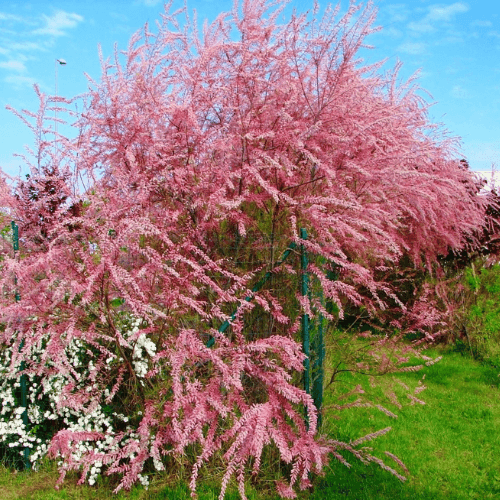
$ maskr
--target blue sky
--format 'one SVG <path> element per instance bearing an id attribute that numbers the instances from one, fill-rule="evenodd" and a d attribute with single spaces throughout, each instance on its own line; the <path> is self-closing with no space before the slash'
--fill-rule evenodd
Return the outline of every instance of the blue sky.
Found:
<path id="1" fill-rule="evenodd" d="M 500 164 L 500 0 L 445 1 L 411 0 L 396 2 L 389 0 L 374 0 L 378 10 L 377 23 L 384 29 L 366 39 L 376 49 L 360 53 L 367 63 L 388 58 L 385 68 L 390 68 L 399 60 L 403 62 L 402 77 L 407 78 L 418 70 L 422 71 L 418 83 L 433 96 L 429 100 L 436 103 L 430 110 L 432 122 L 442 122 L 451 135 L 462 137 L 462 151 L 474 170 L 490 170 L 492 163 Z M 105 56 L 112 55 L 115 42 L 124 50 L 131 35 L 147 22 L 154 23 L 162 9 L 162 0 L 88 0 L 84 1 L 54 0 L 16 1 L 0 0 L 0 167 L 10 175 L 27 172 L 21 160 L 13 157 L 13 153 L 23 152 L 23 146 L 32 142 L 31 133 L 5 106 L 36 111 L 37 100 L 31 86 L 36 82 L 45 93 L 53 94 L 55 90 L 55 59 L 65 59 L 67 64 L 57 68 L 58 94 L 69 97 L 86 91 L 88 84 L 85 73 L 99 80 L 100 70 L 97 47 L 100 43 Z M 199 19 L 213 20 L 219 12 L 231 8 L 232 0 L 187 0 L 189 9 L 197 9 Z M 312 8 L 312 0 L 292 0 L 290 4 L 300 12 Z M 173 5 L 181 6 L 183 2 L 176 0 Z M 341 0 L 343 8 L 347 6 L 347 0 Z"/>

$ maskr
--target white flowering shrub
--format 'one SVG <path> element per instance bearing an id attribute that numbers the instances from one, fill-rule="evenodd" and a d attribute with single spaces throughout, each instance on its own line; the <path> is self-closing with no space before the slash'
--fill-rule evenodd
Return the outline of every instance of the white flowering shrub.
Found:
<path id="1" fill-rule="evenodd" d="M 94 394 L 89 405 L 72 408 L 60 403 L 64 395 L 64 388 L 73 385 L 77 389 L 82 389 L 77 380 L 88 381 L 95 369 L 95 361 L 90 349 L 81 340 L 75 339 L 67 344 L 66 354 L 71 361 L 73 369 L 71 380 L 65 375 L 55 372 L 51 376 L 42 378 L 32 373 L 25 374 L 27 408 L 22 407 L 21 382 L 21 366 L 12 366 L 12 347 L 4 348 L 0 353 L 0 458 L 7 464 L 19 467 L 23 466 L 24 449 L 28 449 L 32 468 L 36 470 L 42 458 L 46 456 L 52 439 L 58 431 L 65 430 L 75 433 L 87 433 L 93 437 L 78 443 L 72 451 L 72 461 L 77 462 L 84 456 L 91 454 L 97 456 L 115 452 L 122 446 L 138 438 L 129 423 L 129 417 L 114 410 L 115 395 L 111 394 L 112 387 L 103 387 L 102 383 L 96 380 L 84 389 Z M 135 375 L 142 385 L 157 347 L 146 335 L 139 333 L 140 320 L 127 314 L 122 318 L 124 339 L 134 339 L 127 350 Z M 103 461 L 96 460 L 86 472 L 86 479 L 91 486 L 103 469 Z M 106 370 L 111 372 L 115 362 L 122 363 L 124 359 L 112 354 L 106 359 Z M 32 350 L 32 360 L 37 361 L 44 348 L 43 344 Z M 161 461 L 155 459 L 155 468 L 160 471 L 163 467 Z M 144 475 L 138 475 L 142 484 L 147 485 L 148 481 Z M 119 440 L 122 433 L 127 435 L 126 440 Z M 26 410 L 27 426 L 22 420 Z M 130 459 L 135 458 L 131 452 Z"/>

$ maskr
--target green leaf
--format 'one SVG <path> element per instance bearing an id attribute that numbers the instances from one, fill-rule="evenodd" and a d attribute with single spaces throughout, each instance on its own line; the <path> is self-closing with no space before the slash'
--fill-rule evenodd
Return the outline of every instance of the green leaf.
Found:
<path id="1" fill-rule="evenodd" d="M 110 301 L 111 306 L 116 308 L 117 307 L 121 306 L 125 301 L 125 299 L 121 297 L 119 297 Z"/>

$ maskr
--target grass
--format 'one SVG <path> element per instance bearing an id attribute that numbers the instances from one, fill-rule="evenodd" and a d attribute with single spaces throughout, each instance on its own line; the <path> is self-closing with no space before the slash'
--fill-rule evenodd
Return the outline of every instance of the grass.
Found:
<path id="1" fill-rule="evenodd" d="M 422 372 L 401 374 L 397 377 L 410 387 L 415 387 L 424 372 L 427 389 L 418 396 L 426 402 L 426 406 L 414 405 L 396 411 L 394 406 L 386 406 L 399 415 L 397 419 L 391 419 L 376 409 L 361 409 L 344 417 L 337 427 L 341 439 L 354 438 L 390 425 L 393 431 L 369 443 L 373 448 L 373 454 L 381 458 L 389 465 L 399 469 L 383 454 L 386 450 L 398 456 L 408 467 L 410 474 L 407 482 L 402 483 L 376 466 L 366 467 L 352 460 L 353 468 L 347 471 L 338 464 L 332 463 L 326 477 L 319 482 L 312 498 L 363 500 L 390 499 L 433 500 L 490 499 L 500 498 L 500 440 L 497 433 L 500 428 L 500 409 L 499 370 L 454 353 L 447 353 L 440 362 L 425 368 Z M 389 381 L 381 380 L 385 385 Z"/>
<path id="2" fill-rule="evenodd" d="M 349 469 L 333 459 L 323 477 L 316 479 L 314 491 L 301 493 L 298 498 L 316 500 L 334 499 L 355 500 L 431 500 L 500 499 L 500 387 L 499 370 L 453 352 L 447 352 L 439 363 L 425 368 L 423 372 L 399 374 L 398 379 L 410 387 L 415 387 L 424 373 L 427 389 L 417 396 L 426 402 L 426 406 L 406 404 L 401 410 L 387 403 L 386 407 L 398 415 L 398 419 L 392 419 L 374 408 L 362 408 L 343 413 L 341 420 L 334 420 L 332 410 L 325 417 L 325 430 L 338 439 L 349 440 L 388 426 L 392 426 L 392 431 L 366 444 L 373 448 L 372 454 L 383 458 L 386 464 L 405 474 L 400 467 L 384 454 L 386 450 L 396 455 L 406 464 L 410 473 L 407 481 L 403 483 L 373 463 L 367 466 L 344 454 L 353 467 Z M 12 472 L 0 466 L 0 500 L 21 500 L 104 499 L 112 497 L 112 486 L 108 479 L 93 487 L 76 485 L 77 475 L 70 476 L 59 491 L 54 489 L 57 473 L 53 465 L 48 464 L 38 473 Z M 172 476 L 159 476 L 154 478 L 148 491 L 136 486 L 131 492 L 118 494 L 115 499 L 146 500 L 184 500 L 189 498 L 189 491 L 186 485 L 179 481 L 172 483 Z M 205 480 L 199 487 L 199 500 L 216 500 L 219 492 L 216 481 Z M 249 485 L 248 496 L 251 500 L 273 500 L 277 497 L 259 485 L 259 491 Z M 346 373 L 336 383 L 335 390 L 347 390 L 359 381 L 355 376 Z M 384 377 L 372 391 L 382 399 L 382 386 L 386 387 L 395 381 Z M 239 496 L 236 491 L 229 491 L 226 500 L 237 500 Z M 333 397 L 327 393 L 325 404 Z"/>

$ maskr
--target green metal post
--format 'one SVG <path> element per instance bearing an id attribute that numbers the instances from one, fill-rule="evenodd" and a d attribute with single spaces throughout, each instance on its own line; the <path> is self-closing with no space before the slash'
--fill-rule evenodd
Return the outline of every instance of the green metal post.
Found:
<path id="1" fill-rule="evenodd" d="M 322 419 L 321 411 L 323 400 L 324 367 L 325 351 L 326 353 L 323 327 L 324 329 L 324 318 L 320 313 L 318 320 L 318 326 L 314 342 L 314 353 L 315 355 L 313 365 L 313 385 L 312 394 L 314 402 L 318 412 L 318 427 L 321 427 Z M 334 304 L 329 300 L 325 305 L 322 290 L 320 290 L 320 298 L 321 302 L 329 313 L 334 313 Z M 338 280 L 338 266 L 334 265 L 334 269 L 326 272 L 326 277 L 331 280 Z"/>
<path id="2" fill-rule="evenodd" d="M 13 222 L 12 220 L 11 224 L 13 235 L 13 244 L 14 258 L 16 258 L 16 252 L 19 251 L 19 238 L 18 227 L 14 220 Z M 20 302 L 20 297 L 19 293 L 17 289 L 17 275 L 16 277 L 15 275 L 14 280 L 16 287 L 15 294 L 15 298 L 16 302 Z"/>
<path id="3" fill-rule="evenodd" d="M 22 374 L 20 379 L 21 391 L 21 404 L 24 409 L 22 416 L 24 426 L 26 432 L 28 429 L 28 417 L 27 410 L 28 406 L 27 401 L 27 378 L 25 374 Z M 19 251 L 19 236 L 18 227 L 14 220 L 11 224 L 13 235 L 13 243 L 14 257 L 16 257 L 16 252 Z M 29 458 L 29 448 L 25 447 L 23 451 L 24 467 L 26 469 L 31 469 L 31 464 Z M 14 277 L 16 287 L 15 296 L 16 302 L 19 302 L 21 298 L 17 286 L 17 276 Z M 24 372 L 25 366 L 25 362 L 22 360 L 20 369 Z M 20 349 L 21 351 L 24 346 L 24 341 L 21 342 Z"/>
<path id="4" fill-rule="evenodd" d="M 324 320 L 323 315 L 320 314 L 318 320 L 318 326 L 314 341 L 314 347 L 313 380 L 312 395 L 318 414 L 318 429 L 322 423 L 322 417 L 321 413 L 323 398 L 324 365 L 325 349 L 323 329 L 323 324 Z M 322 296 L 322 292 L 321 295 L 321 300 L 323 303 Z"/>
<path id="5" fill-rule="evenodd" d="M 302 316 L 302 341 L 303 351 L 305 355 L 304 364 L 304 389 L 308 395 L 310 392 L 310 343 L 309 320 L 309 315 L 305 313 Z M 305 298 L 308 294 L 309 278 L 307 273 L 308 259 L 304 245 L 301 245 L 301 295 Z M 301 239 L 306 240 L 307 238 L 307 233 L 305 229 L 301 227 L 300 234 Z M 306 420 L 306 426 L 309 427 L 308 415 L 306 410 L 305 422 Z"/>

